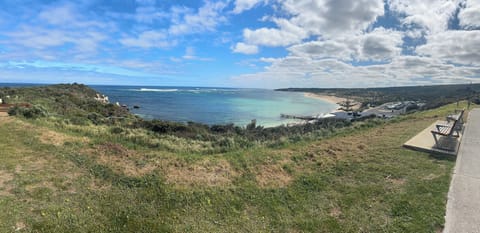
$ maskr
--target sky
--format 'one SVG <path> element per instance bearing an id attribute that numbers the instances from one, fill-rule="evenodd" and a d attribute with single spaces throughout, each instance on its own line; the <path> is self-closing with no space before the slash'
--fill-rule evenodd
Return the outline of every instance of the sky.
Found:
<path id="1" fill-rule="evenodd" d="M 66 1 L 44 0 L 0 0 L 0 82 L 31 83 L 73 83 L 123 85 L 190 86 L 269 88 L 296 87 L 375 87 L 480 82 L 480 0 L 226 0 L 222 1 L 210 0 L 88 0 Z"/>

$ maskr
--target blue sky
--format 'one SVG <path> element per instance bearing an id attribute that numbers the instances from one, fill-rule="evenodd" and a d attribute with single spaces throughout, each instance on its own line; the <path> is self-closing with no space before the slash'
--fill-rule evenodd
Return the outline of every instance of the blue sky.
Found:
<path id="1" fill-rule="evenodd" d="M 286 87 L 364 87 L 478 82 L 480 75 L 480 0 L 233 0 L 217 1 L 213 0 L 195 1 L 173 0 L 111 0 L 45 1 L 1 0 L 0 5 L 0 82 L 61 83 L 76 82 L 90 84 L 183 86 L 214 86 L 271 88 Z"/>

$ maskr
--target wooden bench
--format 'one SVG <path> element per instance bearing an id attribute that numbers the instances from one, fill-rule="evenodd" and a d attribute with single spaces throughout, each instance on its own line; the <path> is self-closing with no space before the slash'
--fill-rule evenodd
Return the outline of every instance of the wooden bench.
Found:
<path id="1" fill-rule="evenodd" d="M 455 113 L 453 114 L 451 114 L 446 117 L 447 121 L 460 121 L 460 125 L 461 124 L 465 123 L 463 121 L 463 117 L 465 110 L 465 109 L 461 110 L 455 110 Z"/>
<path id="2" fill-rule="evenodd" d="M 449 150 L 446 148 L 441 148 L 439 145 L 437 136 L 442 136 L 452 138 L 457 138 L 460 136 L 459 131 L 461 131 L 461 120 L 462 119 L 459 118 L 455 119 L 451 119 L 444 124 L 437 124 L 436 126 L 436 130 L 432 130 L 431 132 L 434 138 L 436 147 L 441 149 L 445 149 Z M 463 116 L 463 111 L 462 114 Z"/>

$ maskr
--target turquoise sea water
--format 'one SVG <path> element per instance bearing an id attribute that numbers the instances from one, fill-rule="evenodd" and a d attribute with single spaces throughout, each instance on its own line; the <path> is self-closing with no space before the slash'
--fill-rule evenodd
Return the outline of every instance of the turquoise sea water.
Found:
<path id="1" fill-rule="evenodd" d="M 131 112 L 147 119 L 157 119 L 182 122 L 190 121 L 208 124 L 225 124 L 232 123 L 243 126 L 249 123 L 255 118 L 258 124 L 267 127 L 297 122 L 297 120 L 280 118 L 280 114 L 301 115 L 315 115 L 326 114 L 337 108 L 337 105 L 314 98 L 305 97 L 303 93 L 291 92 L 279 92 L 271 90 L 256 89 L 215 88 L 193 87 L 153 87 L 131 86 L 98 86 L 94 85 L 90 87 L 108 96 L 112 103 L 118 102 L 129 106 Z M 36 86 L 40 84 L 0 84 L 0 86 L 20 87 L 25 86 Z M 136 105 L 141 107 L 138 109 L 132 109 Z"/>
<path id="2" fill-rule="evenodd" d="M 256 119 L 258 125 L 262 125 L 266 127 L 290 123 L 297 121 L 290 119 L 282 119 L 279 114 L 306 115 L 316 115 L 328 113 L 337 108 L 337 105 L 313 98 L 305 97 L 303 93 L 287 92 L 279 92 L 271 90 L 255 89 L 211 88 L 187 87 L 151 87 L 129 86 L 91 86 L 100 92 L 108 96 L 112 103 L 118 102 L 129 106 L 132 112 L 148 119 L 158 119 L 183 122 L 191 121 L 209 124 L 223 124 L 232 123 L 243 126 L 249 123 L 252 119 Z M 134 104 L 141 107 L 138 109 L 133 109 Z"/>

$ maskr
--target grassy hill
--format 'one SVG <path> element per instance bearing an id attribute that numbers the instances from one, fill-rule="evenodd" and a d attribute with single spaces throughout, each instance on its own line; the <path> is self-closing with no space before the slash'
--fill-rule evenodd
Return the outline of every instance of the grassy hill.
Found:
<path id="1" fill-rule="evenodd" d="M 306 131 L 299 130 L 261 139 L 253 138 L 259 135 L 269 135 L 256 127 L 217 129 L 220 133 L 213 133 L 212 127 L 194 126 L 200 136 L 193 135 L 189 125 L 183 125 L 185 131 L 169 128 L 164 131 L 154 131 L 155 122 L 146 123 L 135 118 L 114 122 L 96 123 L 90 120 L 77 124 L 70 121 L 70 115 L 52 114 L 34 119 L 19 117 L 0 117 L 0 207 L 0 232 L 439 232 L 444 224 L 445 204 L 454 158 L 416 152 L 401 148 L 404 142 L 430 124 L 453 110 L 456 106 L 448 105 L 439 108 L 403 116 L 391 121 L 370 120 L 337 126 L 329 121 L 330 126 L 314 127 Z M 55 106 L 44 101 L 46 111 L 55 111 Z M 237 139 L 249 146 L 241 146 Z M 92 113 L 86 110 L 82 116 Z M 152 128 L 143 126 L 153 124 Z"/>

